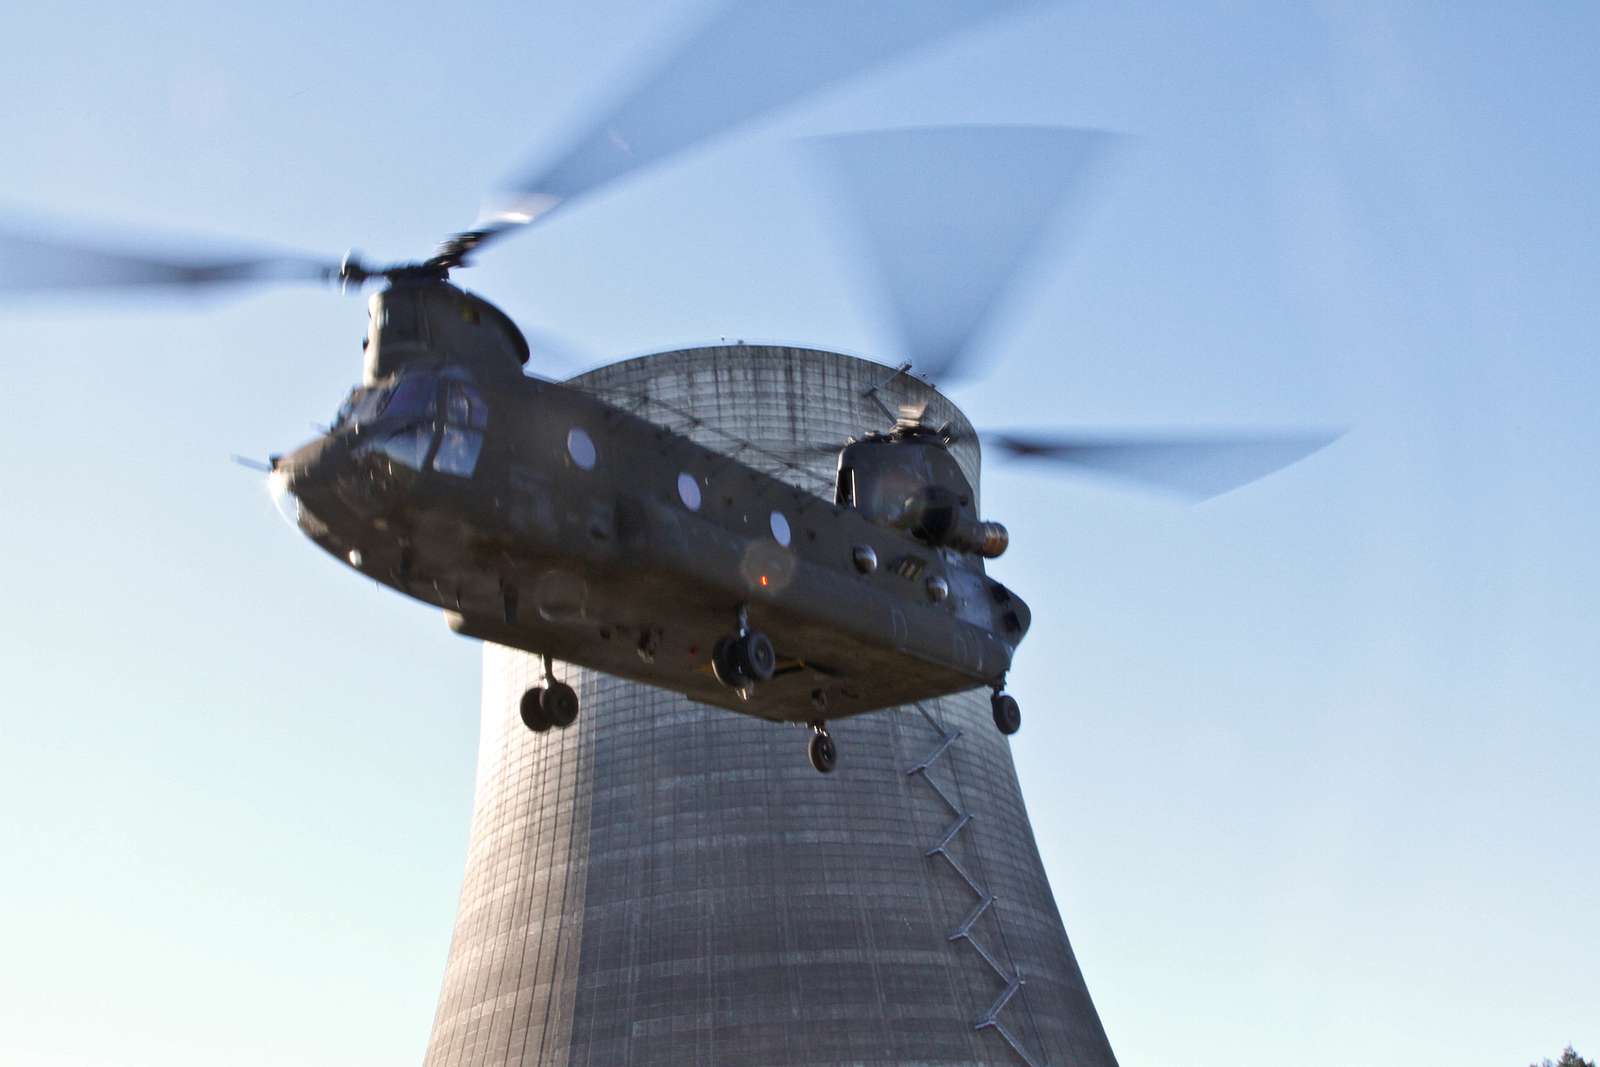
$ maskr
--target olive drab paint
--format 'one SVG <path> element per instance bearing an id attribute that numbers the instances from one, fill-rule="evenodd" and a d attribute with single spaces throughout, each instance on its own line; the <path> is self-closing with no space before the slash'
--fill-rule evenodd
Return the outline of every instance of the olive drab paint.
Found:
<path id="1" fill-rule="evenodd" d="M 1024 602 L 984 573 L 983 557 L 997 525 L 980 522 L 970 480 L 949 452 L 947 434 L 909 419 L 883 430 L 864 424 L 859 440 L 838 442 L 841 475 L 828 500 L 705 446 L 627 407 L 628 401 L 525 375 L 529 346 L 510 319 L 491 304 L 440 279 L 399 281 L 371 298 L 363 377 L 328 434 L 275 461 L 273 484 L 297 503 L 297 526 L 336 559 L 407 595 L 443 609 L 453 631 L 680 692 L 702 702 L 770 720 L 818 722 L 982 686 L 1000 687 L 1030 620 Z M 777 657 L 769 679 L 724 685 L 711 661 L 718 643 L 748 631 L 769 637 Z M 764 429 L 753 423 L 745 435 L 758 446 Z M 882 564 L 866 571 L 857 562 L 867 554 Z"/>

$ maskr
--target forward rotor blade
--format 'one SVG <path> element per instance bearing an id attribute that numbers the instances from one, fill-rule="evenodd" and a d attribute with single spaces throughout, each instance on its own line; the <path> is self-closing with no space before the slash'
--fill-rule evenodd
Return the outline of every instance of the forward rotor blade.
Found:
<path id="1" fill-rule="evenodd" d="M 535 215 L 519 210 L 503 210 L 477 222 L 472 229 L 451 235 L 438 246 L 428 263 L 448 270 L 468 265 L 479 249 L 505 235 L 519 230 L 534 221 Z"/>
<path id="2" fill-rule="evenodd" d="M 984 435 L 984 442 L 1014 458 L 1049 461 L 1107 475 L 1198 501 L 1219 495 L 1271 474 L 1321 449 L 1342 435 L 1342 431 L 1307 431 L 1293 434 L 1132 436 L 1128 435 L 1060 434 L 1043 436 L 1002 433 Z"/>
<path id="3" fill-rule="evenodd" d="M 251 283 L 325 281 L 337 277 L 341 266 L 336 262 L 320 262 L 309 257 L 252 253 L 156 254 L 99 247 L 81 242 L 0 231 L 0 293 L 61 290 L 178 289 L 207 289 Z"/>
<path id="4" fill-rule="evenodd" d="M 864 241 L 866 254 L 875 261 L 905 348 L 917 372 L 944 384 L 978 369 L 970 347 L 1058 212 L 1083 189 L 1113 136 L 1100 131 L 1028 126 L 962 126 L 867 132 L 812 139 Z"/>
<path id="5" fill-rule="evenodd" d="M 633 172 L 723 134 L 745 122 L 956 31 L 1046 0 L 731 0 L 663 62 L 578 135 L 563 153 L 509 183 L 515 207 L 530 221 Z"/>

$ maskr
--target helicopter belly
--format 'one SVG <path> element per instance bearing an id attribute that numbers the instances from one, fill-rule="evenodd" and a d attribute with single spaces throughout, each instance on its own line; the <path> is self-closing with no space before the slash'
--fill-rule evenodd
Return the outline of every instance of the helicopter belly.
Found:
<path id="1" fill-rule="evenodd" d="M 836 718 L 994 683 L 1009 668 L 1011 647 L 947 609 L 886 596 L 850 574 L 718 529 L 686 530 L 681 524 L 652 522 L 648 507 L 635 513 L 651 530 L 635 551 L 626 536 L 584 561 L 571 552 L 526 560 L 509 610 L 496 612 L 494 604 L 448 605 L 450 626 L 459 633 L 558 658 L 683 693 L 699 701 L 774 720 L 808 721 L 821 717 Z M 775 676 L 744 694 L 721 684 L 711 669 L 711 653 L 717 641 L 733 633 L 741 605 L 750 625 L 770 636 L 779 657 Z"/>
<path id="2" fill-rule="evenodd" d="M 648 660 L 641 652 L 641 633 L 605 627 L 514 625 L 447 612 L 447 622 L 456 633 L 537 653 L 684 694 L 693 700 L 774 721 L 807 722 L 821 718 L 835 719 L 975 688 L 985 680 L 893 650 L 867 648 L 829 631 L 806 633 L 802 628 L 770 634 L 779 652 L 774 678 L 749 690 L 748 698 L 719 682 L 711 668 L 710 656 L 717 634 L 715 620 L 709 615 L 695 628 L 703 637 L 650 650 Z M 797 643 L 816 651 L 804 659 L 792 654 Z"/>

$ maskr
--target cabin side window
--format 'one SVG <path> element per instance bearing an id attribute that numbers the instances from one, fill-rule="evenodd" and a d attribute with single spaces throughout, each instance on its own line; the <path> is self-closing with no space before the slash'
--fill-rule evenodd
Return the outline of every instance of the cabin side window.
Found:
<path id="1" fill-rule="evenodd" d="M 692 475 L 686 472 L 678 474 L 677 483 L 677 490 L 681 503 L 691 511 L 699 511 L 702 501 L 702 495 L 699 483 Z"/>
<path id="2" fill-rule="evenodd" d="M 579 427 L 572 427 L 567 436 L 567 449 L 569 457 L 576 466 L 585 471 L 593 470 L 597 462 L 597 450 L 592 438 L 585 430 Z"/>

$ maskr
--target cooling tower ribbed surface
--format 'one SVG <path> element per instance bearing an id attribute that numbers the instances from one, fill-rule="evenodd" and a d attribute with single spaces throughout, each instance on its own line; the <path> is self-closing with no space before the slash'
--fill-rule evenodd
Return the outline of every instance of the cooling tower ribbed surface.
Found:
<path id="1" fill-rule="evenodd" d="M 520 724 L 517 700 L 542 674 L 535 657 L 486 644 L 476 802 L 459 911 L 426 1062 L 430 1067 L 481 1065 L 1037 1064 L 1114 1067 L 1115 1061 L 1072 952 L 1037 852 L 1006 739 L 993 727 L 986 690 L 836 722 L 839 769 L 824 777 L 806 762 L 806 732 L 695 704 L 682 697 L 558 662 L 555 673 L 577 689 L 583 708 L 576 726 L 533 735 Z M 660 354 L 601 368 L 573 383 L 762 469 L 831 497 L 834 457 L 817 447 L 892 424 L 869 390 L 889 409 L 927 403 L 930 423 L 952 422 L 960 437 L 952 449 L 976 487 L 978 448 L 962 415 L 931 387 L 875 363 L 816 350 L 731 345 Z"/>

